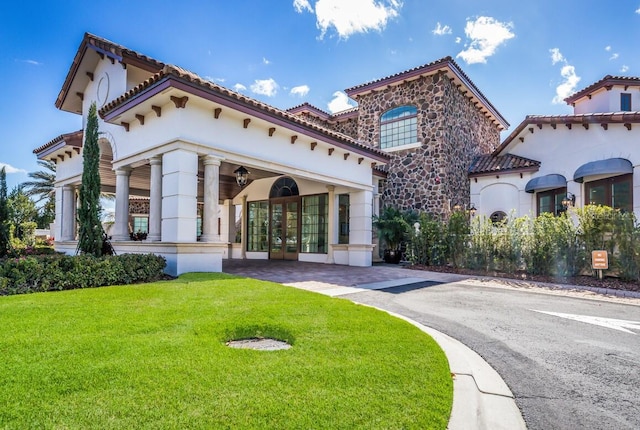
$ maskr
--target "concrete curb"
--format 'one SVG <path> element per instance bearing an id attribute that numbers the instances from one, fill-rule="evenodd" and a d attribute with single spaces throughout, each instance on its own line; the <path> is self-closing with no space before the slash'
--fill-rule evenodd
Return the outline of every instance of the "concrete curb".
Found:
<path id="1" fill-rule="evenodd" d="M 512 393 L 502 378 L 488 363 L 472 350 L 460 342 L 449 336 L 434 329 L 425 326 L 411 319 L 396 313 L 376 308 L 398 318 L 407 321 L 432 337 L 443 350 L 449 362 L 450 369 L 454 377 L 454 387 L 453 406 L 448 426 L 448 430 L 472 430 L 476 429 L 507 430 L 523 430 L 527 428 L 520 411 L 516 404 Z"/>

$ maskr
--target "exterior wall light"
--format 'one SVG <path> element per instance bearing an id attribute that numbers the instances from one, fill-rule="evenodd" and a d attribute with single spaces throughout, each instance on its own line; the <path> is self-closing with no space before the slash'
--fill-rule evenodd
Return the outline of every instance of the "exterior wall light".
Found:
<path id="1" fill-rule="evenodd" d="M 472 217 L 476 215 L 477 210 L 474 203 L 472 202 L 469 207 L 469 213 Z"/>
<path id="2" fill-rule="evenodd" d="M 575 195 L 569 192 L 567 192 L 565 197 L 564 199 L 563 197 L 562 204 L 565 208 L 572 207 L 575 205 Z"/>
<path id="3" fill-rule="evenodd" d="M 236 180 L 237 184 L 241 187 L 243 187 L 247 184 L 249 172 L 247 169 L 242 166 L 238 167 L 234 172 L 236 176 Z"/>

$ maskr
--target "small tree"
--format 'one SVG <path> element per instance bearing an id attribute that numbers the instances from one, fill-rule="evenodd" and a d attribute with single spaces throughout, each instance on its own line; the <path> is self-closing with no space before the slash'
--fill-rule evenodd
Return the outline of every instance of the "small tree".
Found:
<path id="1" fill-rule="evenodd" d="M 7 196 L 6 173 L 5 167 L 0 168 L 0 258 L 7 256 L 10 248 L 9 227 Z"/>
<path id="2" fill-rule="evenodd" d="M 99 153 L 98 138 L 98 122 L 95 102 L 90 106 L 85 133 L 85 141 L 83 147 L 83 168 L 82 181 L 79 194 L 78 222 L 79 226 L 79 238 L 78 249 L 80 253 L 98 256 L 102 255 L 103 232 L 100 220 L 101 216 L 100 195 Z"/>

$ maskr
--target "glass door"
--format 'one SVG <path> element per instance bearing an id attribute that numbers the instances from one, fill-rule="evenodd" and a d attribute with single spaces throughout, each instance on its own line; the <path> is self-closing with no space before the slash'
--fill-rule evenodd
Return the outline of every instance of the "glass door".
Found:
<path id="1" fill-rule="evenodd" d="M 271 201 L 270 208 L 270 236 L 269 259 L 278 259 L 297 260 L 298 256 L 299 230 L 299 198 L 294 200 L 276 201 Z"/>

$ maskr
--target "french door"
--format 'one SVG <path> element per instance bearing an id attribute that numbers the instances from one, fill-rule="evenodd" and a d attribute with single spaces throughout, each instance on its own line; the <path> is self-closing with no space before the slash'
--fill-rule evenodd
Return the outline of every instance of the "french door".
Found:
<path id="1" fill-rule="evenodd" d="M 297 197 L 293 199 L 279 199 L 270 201 L 270 236 L 269 259 L 297 260 L 298 256 L 300 229 L 299 222 L 300 218 L 299 213 L 300 209 L 299 198 Z"/>

